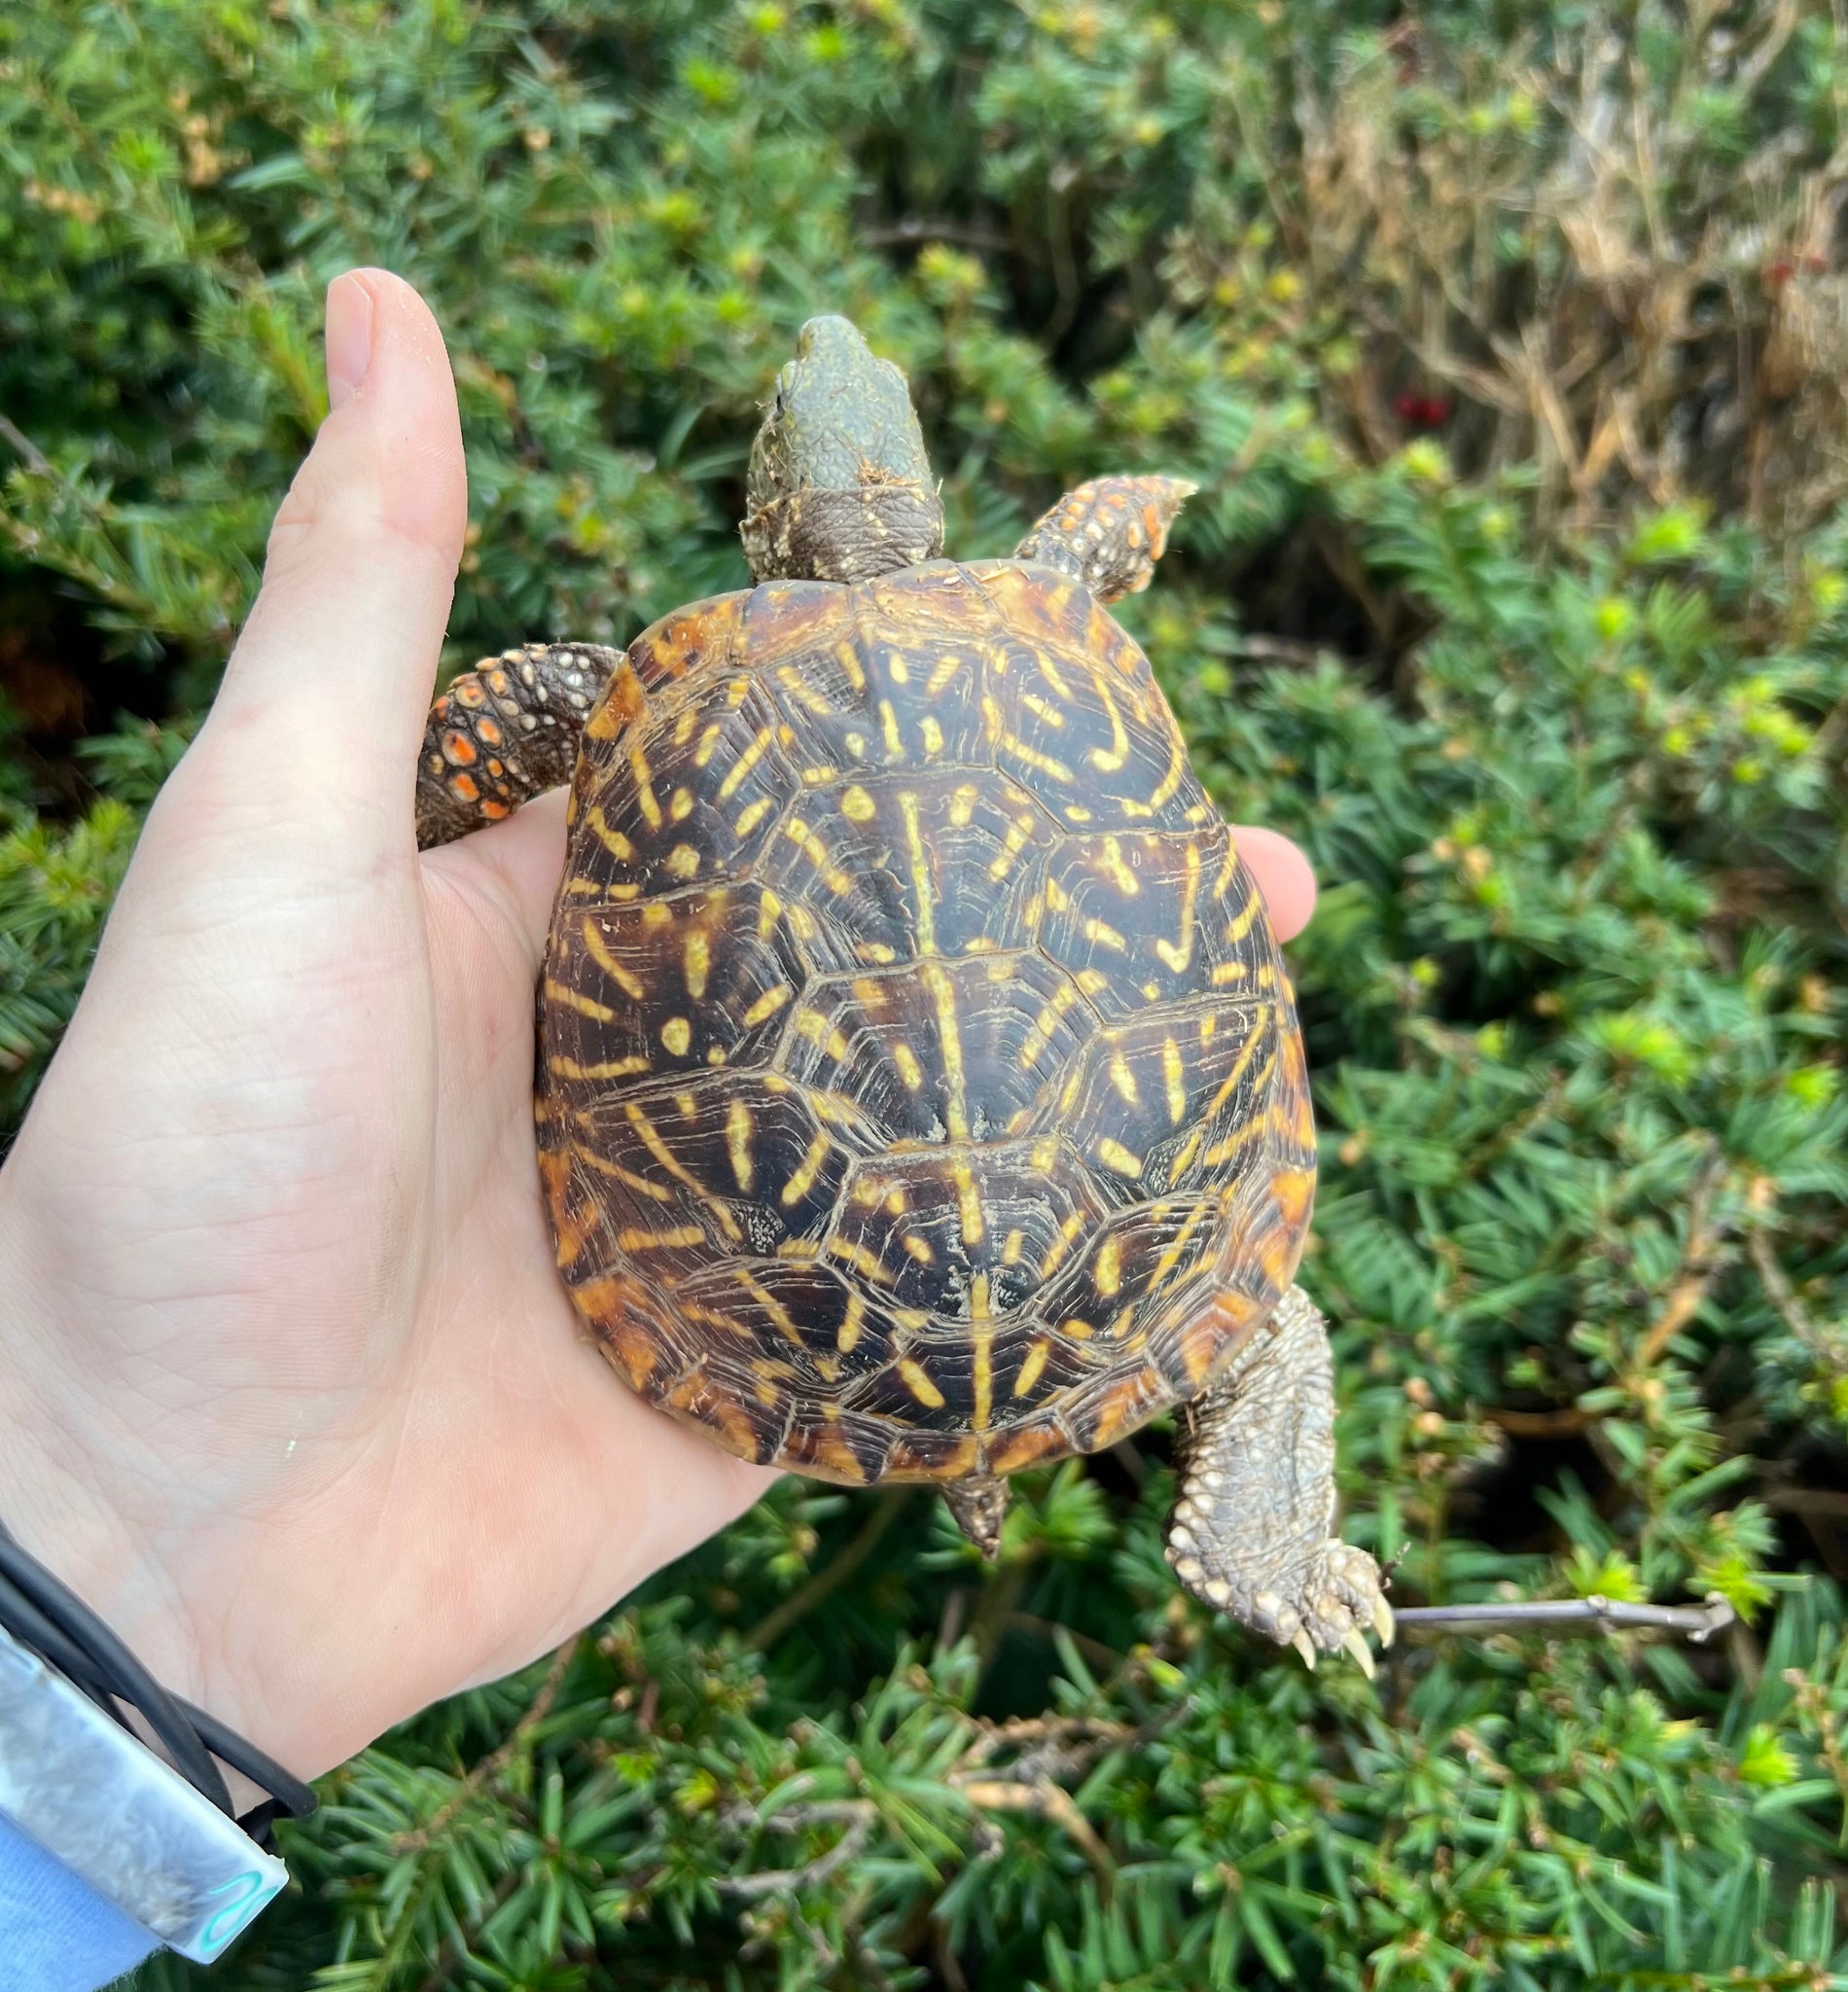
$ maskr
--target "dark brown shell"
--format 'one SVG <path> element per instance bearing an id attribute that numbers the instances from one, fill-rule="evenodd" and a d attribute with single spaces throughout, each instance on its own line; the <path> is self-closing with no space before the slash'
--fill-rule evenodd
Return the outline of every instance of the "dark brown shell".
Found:
<path id="1" fill-rule="evenodd" d="M 572 796 L 571 858 L 551 929 L 543 1009 L 539 1112 L 542 1161 L 564 1278 L 598 1341 L 635 1389 L 741 1455 L 838 1480 L 947 1477 L 1099 1448 L 1200 1389 L 1289 1286 L 1308 1222 L 1316 1164 L 1309 1094 L 1291 994 L 1257 890 L 1191 765 L 1142 652 L 1080 585 L 1034 565 L 937 562 L 856 585 L 779 581 L 684 608 L 638 638 L 588 726 Z"/>

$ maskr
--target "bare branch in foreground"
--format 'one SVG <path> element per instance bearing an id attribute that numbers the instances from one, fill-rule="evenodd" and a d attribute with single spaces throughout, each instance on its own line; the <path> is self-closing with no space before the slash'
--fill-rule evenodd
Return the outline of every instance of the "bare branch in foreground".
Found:
<path id="1" fill-rule="evenodd" d="M 1473 1604 L 1395 1609 L 1395 1624 L 1403 1629 L 1451 1630 L 1579 1628 L 1606 1634 L 1621 1629 L 1651 1629 L 1684 1634 L 1694 1644 L 1706 1644 L 1736 1622 L 1733 1607 L 1716 1591 L 1699 1607 L 1670 1607 L 1616 1601 L 1600 1596 L 1568 1600 Z"/>

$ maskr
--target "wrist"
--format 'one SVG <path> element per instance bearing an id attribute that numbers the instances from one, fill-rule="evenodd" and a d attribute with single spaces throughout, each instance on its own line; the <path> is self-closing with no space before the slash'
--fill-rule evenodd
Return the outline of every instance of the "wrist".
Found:
<path id="1" fill-rule="evenodd" d="M 21 1249 L 0 1178 L 0 1291 L 9 1296 L 6 1340 L 0 1347 L 0 1520 L 18 1545 L 105 1621 L 163 1687 L 237 1727 L 239 1713 L 221 1704 L 175 1572 L 185 1561 L 183 1531 L 157 1497 L 160 1474 L 149 1472 L 145 1435 L 115 1432 L 108 1397 L 82 1376 L 82 1334 L 75 1313 L 58 1309 Z"/>

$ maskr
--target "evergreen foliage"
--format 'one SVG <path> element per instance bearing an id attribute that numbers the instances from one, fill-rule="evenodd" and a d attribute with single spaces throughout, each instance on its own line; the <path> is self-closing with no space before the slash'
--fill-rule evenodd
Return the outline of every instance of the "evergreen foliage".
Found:
<path id="1" fill-rule="evenodd" d="M 17 1116 L 73 1001 L 142 805 L 186 739 L 255 585 L 267 521 L 324 408 L 315 331 L 324 282 L 354 262 L 387 263 L 430 297 L 456 359 L 474 496 L 448 665 L 528 637 L 622 641 L 672 604 L 745 579 L 734 528 L 757 403 L 806 315 L 843 309 L 911 374 L 961 553 L 999 553 L 1063 484 L 1109 468 L 1173 470 L 1199 482 L 1155 591 L 1127 605 L 1222 802 L 1300 837 L 1325 882 L 1317 922 L 1294 950 L 1326 1139 L 1308 1283 L 1337 1327 L 1349 1535 L 1394 1561 L 1397 1600 L 1726 1597 L 1745 1621 L 1714 1652 L 1612 1638 L 1404 1639 L 1374 1686 L 1335 1663 L 1313 1675 L 1179 1600 L 1159 1558 L 1168 1434 L 1026 1477 L 992 1572 L 925 1495 L 785 1484 L 745 1520 L 531 1673 L 436 1708 L 327 1780 L 324 1813 L 286 1844 L 300 1883 L 210 1978 L 223 1992 L 659 1987 L 1626 1987 L 1848 1985 L 1848 1166 L 1841 1083 L 1848 726 L 1848 39 L 1824 7 L 1618 8 L 1119 0 L 48 0 L 0 15 L 0 674 L 13 708 L 0 786 L 0 1112 Z M 168 1961 L 146 1987 L 206 1982 Z"/>

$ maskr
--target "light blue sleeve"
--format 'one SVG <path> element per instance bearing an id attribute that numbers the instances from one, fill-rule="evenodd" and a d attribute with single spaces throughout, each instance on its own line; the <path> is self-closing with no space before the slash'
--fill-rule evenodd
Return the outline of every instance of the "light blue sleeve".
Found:
<path id="1" fill-rule="evenodd" d="M 4 1817 L 0 1818 L 0 1972 L 5 1983 L 37 1992 L 96 1992 L 135 1967 L 157 1947 L 157 1938 L 85 1884 Z"/>

